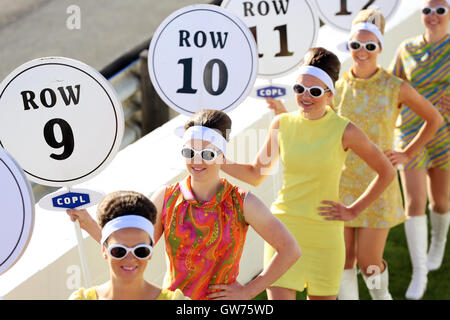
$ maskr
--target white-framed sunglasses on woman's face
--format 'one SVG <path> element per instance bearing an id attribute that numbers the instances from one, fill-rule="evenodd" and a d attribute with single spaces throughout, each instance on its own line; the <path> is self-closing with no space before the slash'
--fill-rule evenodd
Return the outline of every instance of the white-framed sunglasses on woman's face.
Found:
<path id="1" fill-rule="evenodd" d="M 144 260 L 151 256 L 152 251 L 152 247 L 150 245 L 146 244 L 140 244 L 132 248 L 130 248 L 121 244 L 112 244 L 111 246 L 107 246 L 105 243 L 105 247 L 107 248 L 109 256 L 113 259 L 117 260 L 121 260 L 127 256 L 129 252 L 132 252 L 135 257 L 140 260 Z"/>
<path id="2" fill-rule="evenodd" d="M 366 51 L 371 52 L 377 51 L 379 47 L 379 44 L 375 42 L 371 41 L 367 42 L 364 43 L 356 40 L 351 40 L 350 42 L 349 40 L 348 46 L 350 50 L 357 51 L 364 47 Z"/>
<path id="3" fill-rule="evenodd" d="M 293 89 L 295 93 L 300 95 L 305 93 L 307 90 L 311 96 L 315 98 L 319 98 L 320 97 L 326 92 L 330 91 L 331 90 L 327 88 L 325 89 L 319 86 L 306 87 L 303 84 L 297 83 L 293 86 Z"/>
<path id="4" fill-rule="evenodd" d="M 447 7 L 443 6 L 439 6 L 434 8 L 427 6 L 423 8 L 422 9 L 422 14 L 427 15 L 425 16 L 432 14 L 433 12 L 438 15 L 441 16 L 442 16 L 446 15 L 449 10 Z"/>
<path id="5" fill-rule="evenodd" d="M 219 151 L 210 148 L 206 148 L 201 150 L 196 150 L 190 147 L 186 146 L 184 146 L 181 151 L 182 156 L 187 159 L 193 159 L 197 153 L 198 154 L 199 154 L 203 160 L 208 161 L 214 161 L 217 157 L 219 155 Z"/>

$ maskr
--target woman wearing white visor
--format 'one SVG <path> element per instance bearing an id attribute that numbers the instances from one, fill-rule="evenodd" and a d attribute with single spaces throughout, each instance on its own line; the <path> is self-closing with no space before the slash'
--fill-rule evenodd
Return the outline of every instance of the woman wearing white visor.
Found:
<path id="1" fill-rule="evenodd" d="M 284 225 L 272 215 L 269 209 L 255 195 L 229 183 L 226 179 L 220 178 L 219 174 L 227 149 L 227 139 L 231 129 L 231 119 L 223 112 L 215 110 L 203 110 L 198 112 L 187 122 L 179 154 L 184 160 L 188 174 L 186 178 L 172 185 L 165 186 L 155 192 L 151 198 L 156 207 L 157 212 L 154 236 L 155 243 L 164 236 L 168 264 L 168 268 L 163 287 L 171 291 L 181 290 L 185 296 L 195 300 L 214 299 L 236 299 L 245 300 L 253 298 L 279 278 L 302 254 L 295 240 Z M 236 280 L 239 274 L 239 265 L 249 225 L 277 251 L 271 261 L 262 272 L 249 283 L 241 284 Z M 84 209 L 75 213 L 80 220 L 80 225 L 89 232 L 94 239 L 99 240 L 98 227 Z"/>
<path id="2" fill-rule="evenodd" d="M 340 113 L 350 119 L 363 130 L 378 147 L 387 154 L 394 166 L 404 163 L 415 155 L 433 136 L 443 120 L 430 103 L 406 82 L 392 75 L 377 64 L 377 59 L 383 48 L 383 37 L 385 22 L 383 15 L 377 9 L 362 10 L 354 19 L 348 45 L 353 61 L 350 71 L 344 73 L 342 79 L 338 82 L 335 103 Z M 380 197 L 357 218 L 345 223 L 346 255 L 346 264 L 339 295 L 339 299 L 358 299 L 358 289 L 355 262 L 357 262 L 373 300 L 392 299 L 388 287 L 388 264 L 382 259 L 389 229 L 404 222 L 405 218 L 398 179 L 395 179 Z M 346 204 L 352 203 L 364 190 L 374 176 L 371 170 L 355 154 L 350 153 L 341 179 L 340 196 Z M 424 121 L 423 128 L 416 138 L 397 152 L 393 152 L 395 124 L 402 104 L 408 104 L 416 115 Z"/>
<path id="3" fill-rule="evenodd" d="M 376 10 L 371 9 L 362 11 L 353 19 L 353 25 L 348 42 L 345 45 L 352 55 L 353 65 L 349 72 L 344 72 L 343 76 L 336 84 L 336 94 L 333 102 L 340 114 L 348 118 L 361 128 L 374 143 L 391 158 L 392 164 L 396 166 L 415 154 L 433 135 L 442 120 L 430 103 L 416 92 L 409 84 L 390 74 L 377 64 L 377 59 L 383 48 L 383 36 L 385 21 L 381 13 Z M 403 222 L 405 218 L 403 211 L 400 188 L 396 178 L 379 197 L 355 219 L 345 222 L 345 234 L 346 262 L 338 298 L 345 300 L 355 300 L 359 298 L 356 263 L 358 263 L 373 300 L 392 300 L 388 287 L 389 282 L 387 263 L 382 259 L 389 229 Z M 346 160 L 340 183 L 340 197 L 346 206 L 352 203 L 362 195 L 375 176 L 375 172 L 354 152 L 350 151 Z M 424 128 L 416 140 L 399 152 L 393 152 L 395 123 L 402 103 L 409 103 L 417 114 L 425 120 Z M 278 102 L 272 102 L 277 113 L 284 111 L 282 105 Z"/>
<path id="4" fill-rule="evenodd" d="M 432 138 L 416 155 L 405 162 L 401 171 L 401 175 L 405 199 L 406 211 L 408 218 L 405 224 L 405 231 L 413 268 L 413 273 L 411 283 L 406 294 L 407 298 L 418 299 L 423 296 L 427 282 L 427 272 L 439 269 L 443 260 L 450 221 L 449 203 L 450 191 L 450 81 L 450 36 L 447 31 L 450 18 L 450 10 L 449 1 L 441 0 L 426 0 L 422 8 L 421 20 L 425 27 L 425 33 L 404 41 L 400 45 L 390 67 L 394 75 L 406 80 L 421 94 L 427 98 L 433 105 L 435 112 L 441 112 L 444 122 Z M 404 146 L 421 134 L 422 119 L 415 114 L 413 106 L 406 103 L 401 110 L 397 135 L 397 142 L 400 148 Z M 427 200 L 429 201 L 429 217 L 431 225 L 431 241 L 429 250 L 427 255 L 428 239 L 428 231 L 426 210 Z"/>
<path id="5" fill-rule="evenodd" d="M 275 117 L 269 129 L 268 137 L 253 164 L 226 164 L 222 170 L 235 177 L 255 185 L 260 184 L 280 156 L 284 167 L 282 188 L 272 206 L 272 211 L 288 228 L 296 238 L 303 251 L 303 256 L 294 266 L 269 289 L 269 297 L 276 299 L 295 299 L 296 291 L 303 291 L 306 286 L 309 299 L 326 300 L 336 299 L 339 290 L 345 259 L 344 222 L 355 218 L 369 206 L 384 190 L 394 178 L 395 172 L 388 159 L 367 137 L 361 130 L 347 119 L 336 114 L 330 106 L 335 94 L 335 82 L 339 75 L 340 63 L 335 54 L 323 48 L 311 48 L 305 56 L 303 65 L 299 69 L 297 82 L 294 86 L 298 108 L 296 112 L 286 113 Z M 362 195 L 349 204 L 340 204 L 339 183 L 344 162 L 349 150 L 353 151 L 374 171 L 371 185 L 365 187 Z M 266 262 L 274 254 L 274 250 L 268 245 L 265 251 Z"/>
<path id="6" fill-rule="evenodd" d="M 150 200 L 140 193 L 129 191 L 118 191 L 109 194 L 102 200 L 97 209 L 97 216 L 101 240 L 103 257 L 109 262 L 110 280 L 103 284 L 89 288 L 81 288 L 73 293 L 69 299 L 74 300 L 183 300 L 187 299 L 180 290 L 172 290 L 162 289 L 146 281 L 143 276 L 148 262 L 151 258 L 152 250 L 155 243 L 154 238 L 154 223 L 156 219 L 156 208 Z M 70 210 L 70 214 L 75 217 L 77 211 Z"/>

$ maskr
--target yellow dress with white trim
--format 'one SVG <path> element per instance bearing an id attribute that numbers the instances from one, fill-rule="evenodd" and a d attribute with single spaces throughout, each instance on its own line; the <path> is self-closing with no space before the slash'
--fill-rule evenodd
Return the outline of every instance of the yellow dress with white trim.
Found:
<path id="1" fill-rule="evenodd" d="M 380 67 L 378 71 L 368 79 L 355 78 L 350 71 L 344 73 L 342 78 L 336 84 L 336 93 L 334 102 L 339 114 L 351 120 L 358 128 L 362 129 L 372 142 L 382 151 L 393 149 L 394 145 L 394 133 L 397 119 L 400 112 L 398 105 L 398 97 L 403 81 Z M 394 179 L 386 189 L 372 204 L 353 220 L 345 222 L 345 227 L 361 228 L 375 228 L 384 229 L 391 228 L 405 221 L 406 217 L 404 213 L 399 183 L 398 179 Z M 376 172 L 372 169 L 352 151 L 349 151 L 340 183 L 340 196 L 345 205 L 349 205 L 359 198 L 376 176 Z"/>
<path id="2" fill-rule="evenodd" d="M 299 291 L 303 291 L 306 286 L 309 295 L 318 296 L 330 296 L 338 293 L 345 260 L 344 225 L 343 221 L 328 221 L 318 214 L 317 208 L 323 206 L 320 201 L 327 200 L 339 202 L 339 181 L 347 153 L 343 150 L 342 137 L 349 120 L 338 115 L 328 106 L 326 115 L 317 120 L 309 120 L 303 117 L 299 110 L 281 115 L 278 136 L 281 159 L 284 167 L 283 176 L 283 185 L 276 199 L 271 208 L 272 213 L 282 222 L 286 225 L 297 241 L 302 251 L 302 256 L 283 276 L 272 285 Z M 269 263 L 276 251 L 266 243 L 265 248 L 265 266 Z"/>

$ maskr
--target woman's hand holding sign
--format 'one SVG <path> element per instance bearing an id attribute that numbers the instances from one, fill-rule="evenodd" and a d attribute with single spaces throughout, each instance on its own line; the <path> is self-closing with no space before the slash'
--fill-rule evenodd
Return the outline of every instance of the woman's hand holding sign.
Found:
<path id="1" fill-rule="evenodd" d="M 92 238 L 96 240 L 98 242 L 100 242 L 101 236 L 101 228 L 85 209 L 81 210 L 68 209 L 66 212 L 70 217 L 73 222 L 77 221 L 77 219 L 79 223 L 81 228 L 90 234 Z"/>

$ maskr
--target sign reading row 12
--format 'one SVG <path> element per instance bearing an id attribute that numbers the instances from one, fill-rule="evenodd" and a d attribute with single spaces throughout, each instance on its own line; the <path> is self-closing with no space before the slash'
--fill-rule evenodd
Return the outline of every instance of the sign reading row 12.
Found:
<path id="1" fill-rule="evenodd" d="M 124 130 L 124 118 L 120 100 L 109 82 L 98 71 L 83 63 L 69 58 L 51 57 L 33 60 L 22 65 L 12 72 L 0 85 L 0 145 L 8 151 L 21 166 L 29 179 L 37 183 L 56 187 L 76 185 L 91 178 L 105 168 L 119 150 Z"/>
<path id="2" fill-rule="evenodd" d="M 373 7 L 378 9 L 382 13 L 387 21 L 396 11 L 400 1 L 398 0 L 314 0 L 314 4 L 321 19 L 327 24 L 342 31 L 350 32 L 353 18 L 362 10 Z"/>

